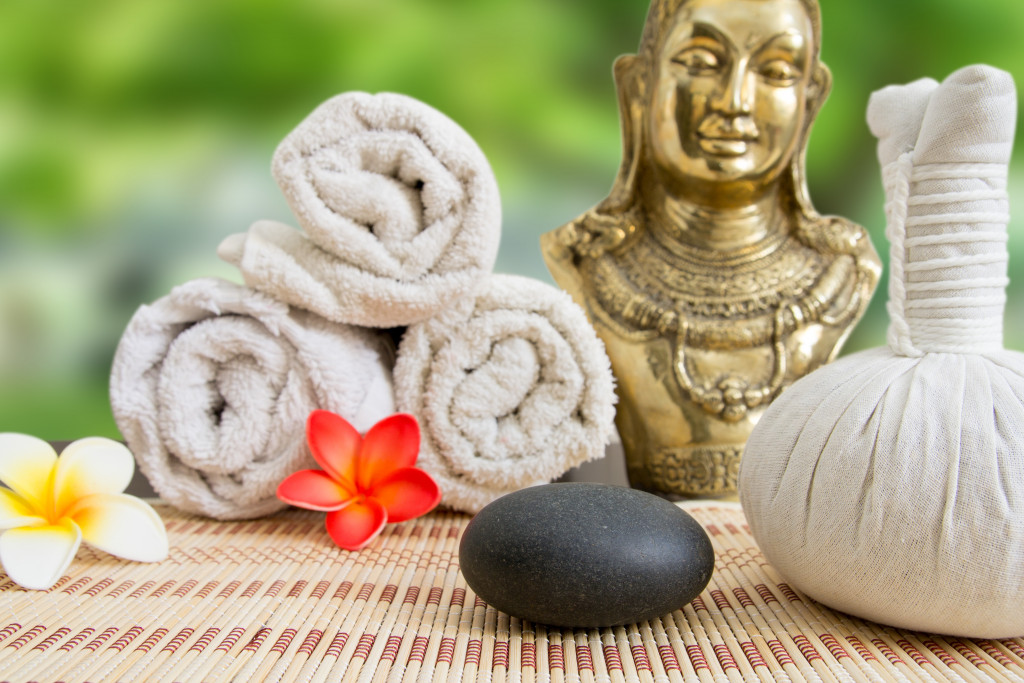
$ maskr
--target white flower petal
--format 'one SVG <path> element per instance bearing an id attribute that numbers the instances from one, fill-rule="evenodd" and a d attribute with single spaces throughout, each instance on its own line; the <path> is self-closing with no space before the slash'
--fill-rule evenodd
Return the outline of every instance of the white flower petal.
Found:
<path id="1" fill-rule="evenodd" d="M 0 488 L 0 531 L 19 527 L 47 525 L 47 519 L 38 516 L 28 503 L 19 495 L 8 489 Z"/>
<path id="2" fill-rule="evenodd" d="M 46 441 L 27 435 L 15 433 L 0 433 L 0 480 L 25 500 L 40 516 L 45 516 L 51 489 L 51 477 L 57 458 L 56 452 Z"/>
<path id="3" fill-rule="evenodd" d="M 85 541 L 95 547 L 125 559 L 144 562 L 152 562 L 164 560 L 168 553 L 168 541 L 165 528 L 161 518 L 149 505 L 133 496 L 122 494 L 96 494 L 80 500 L 67 512 L 80 528 Z"/>
<path id="4" fill-rule="evenodd" d="M 73 442 L 65 448 L 57 462 L 54 489 L 56 500 L 56 509 L 58 516 L 77 500 L 97 493 L 114 494 L 123 492 L 131 481 L 135 466 L 133 454 L 123 444 L 106 438 L 90 437 Z"/>
<path id="5" fill-rule="evenodd" d="M 73 523 L 65 522 L 59 525 L 51 525 L 7 530 L 0 537 L 0 562 L 10 578 L 24 588 L 42 590 L 50 588 L 65 572 L 75 556 L 82 538 L 81 533 Z"/>

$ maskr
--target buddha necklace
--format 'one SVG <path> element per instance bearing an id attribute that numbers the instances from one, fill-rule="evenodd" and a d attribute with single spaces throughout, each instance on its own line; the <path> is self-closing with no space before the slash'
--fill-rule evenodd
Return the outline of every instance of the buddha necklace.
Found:
<path id="1" fill-rule="evenodd" d="M 679 386 L 707 411 L 731 422 L 741 420 L 751 409 L 771 401 L 783 387 L 789 363 L 785 341 L 794 331 L 812 322 L 839 326 L 851 320 L 861 305 L 863 290 L 853 257 L 842 255 L 831 258 L 804 245 L 790 235 L 782 234 L 725 256 L 716 263 L 704 260 L 706 250 L 646 230 L 627 249 L 584 260 L 581 264 L 592 282 L 600 313 L 625 336 L 640 341 L 662 336 L 673 339 L 674 371 Z M 709 384 L 694 379 L 686 363 L 686 348 L 720 349 L 765 346 L 772 347 L 775 358 L 770 378 L 757 384 L 734 372 L 715 379 Z M 853 279 L 858 281 L 840 310 L 832 312 Z"/>

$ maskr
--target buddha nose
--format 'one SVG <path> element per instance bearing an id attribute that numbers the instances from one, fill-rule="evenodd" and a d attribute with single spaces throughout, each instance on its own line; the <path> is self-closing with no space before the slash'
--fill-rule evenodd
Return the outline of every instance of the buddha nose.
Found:
<path id="1" fill-rule="evenodd" d="M 718 110 L 724 114 L 736 116 L 747 115 L 752 112 L 755 87 L 755 74 L 746 68 L 746 62 L 742 61 L 735 64 L 733 68 L 728 71 L 726 79 L 722 86 L 715 105 Z"/>

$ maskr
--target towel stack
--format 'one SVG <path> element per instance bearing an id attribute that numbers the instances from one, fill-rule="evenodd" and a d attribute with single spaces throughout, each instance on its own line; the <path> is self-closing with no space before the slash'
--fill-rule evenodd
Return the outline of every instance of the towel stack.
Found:
<path id="1" fill-rule="evenodd" d="M 274 155 L 272 170 L 302 229 L 259 220 L 247 232 L 226 238 L 217 253 L 240 270 L 246 286 L 211 280 L 193 281 L 135 315 L 119 346 L 112 375 L 111 402 L 121 431 L 159 495 L 181 508 L 221 519 L 259 516 L 280 507 L 273 488 L 288 472 L 312 466 L 302 435 L 305 416 L 315 407 L 336 411 L 362 430 L 397 409 L 417 416 L 423 435 L 420 465 L 439 480 L 447 507 L 473 512 L 506 492 L 552 479 L 578 464 L 602 455 L 612 431 L 614 395 L 609 360 L 582 312 L 562 291 L 534 280 L 492 274 L 500 237 L 501 210 L 498 189 L 486 157 L 468 134 L 444 115 L 417 100 L 398 94 L 345 93 L 325 102 L 284 139 Z M 396 328 L 402 334 L 396 350 L 390 341 Z"/>

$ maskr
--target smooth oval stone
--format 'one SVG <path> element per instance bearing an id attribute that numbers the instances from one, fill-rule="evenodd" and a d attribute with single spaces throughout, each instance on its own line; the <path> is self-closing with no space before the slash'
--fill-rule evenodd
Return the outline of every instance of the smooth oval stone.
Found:
<path id="1" fill-rule="evenodd" d="M 482 600 L 509 614 L 532 622 L 565 627 L 600 627 L 627 624 L 658 617 L 685 606 L 706 587 L 714 569 L 714 552 L 709 537 L 696 520 L 672 503 L 648 493 L 624 487 L 583 483 L 560 483 L 527 488 L 502 497 L 483 508 L 467 526 L 460 544 L 460 567 L 468 585 Z"/>

